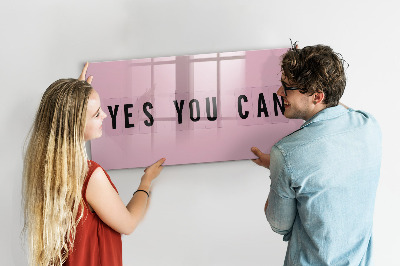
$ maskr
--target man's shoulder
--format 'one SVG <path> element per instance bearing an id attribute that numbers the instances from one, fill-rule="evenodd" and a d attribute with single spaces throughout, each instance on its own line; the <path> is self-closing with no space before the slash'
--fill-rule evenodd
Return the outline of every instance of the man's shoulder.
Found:
<path id="1" fill-rule="evenodd" d="M 284 137 L 273 146 L 273 148 L 278 150 L 283 154 L 281 155 L 286 156 L 290 153 L 292 153 L 300 150 L 305 145 L 306 145 L 309 140 L 307 130 L 303 129 L 305 128 L 301 128 Z"/>
<path id="2" fill-rule="evenodd" d="M 371 114 L 367 112 L 360 110 L 354 110 L 350 108 L 349 109 L 349 114 L 354 117 L 358 117 L 360 119 L 364 121 L 364 123 L 368 123 L 372 126 L 379 128 L 379 125 L 375 117 Z"/>
<path id="3" fill-rule="evenodd" d="M 294 153 L 299 152 L 301 153 L 312 145 L 319 141 L 329 141 L 329 138 L 343 134 L 347 134 L 347 138 L 354 134 L 353 138 L 357 138 L 357 134 L 362 134 L 364 133 L 370 135 L 372 134 L 371 138 L 380 138 L 380 128 L 378 123 L 374 117 L 369 113 L 362 111 L 349 108 L 346 112 L 341 112 L 340 115 L 330 116 L 323 114 L 307 121 L 297 130 L 283 138 L 274 145 L 282 154 L 283 156 Z"/>

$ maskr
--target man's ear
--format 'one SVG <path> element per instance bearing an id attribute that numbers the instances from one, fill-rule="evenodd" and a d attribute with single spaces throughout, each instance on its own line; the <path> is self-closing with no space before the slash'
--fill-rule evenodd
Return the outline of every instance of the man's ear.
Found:
<path id="1" fill-rule="evenodd" d="M 318 92 L 314 93 L 312 97 L 313 97 L 313 103 L 315 104 L 322 103 L 325 97 L 324 93 L 322 92 Z"/>

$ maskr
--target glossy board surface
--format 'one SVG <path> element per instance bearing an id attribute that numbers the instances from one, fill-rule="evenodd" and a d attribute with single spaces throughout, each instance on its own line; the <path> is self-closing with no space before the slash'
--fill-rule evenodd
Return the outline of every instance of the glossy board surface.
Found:
<path id="1" fill-rule="evenodd" d="M 299 128 L 303 121 L 286 119 L 283 115 L 283 99 L 275 94 L 280 86 L 280 58 L 288 49 L 267 50 L 245 51 L 170 57 L 152 58 L 104 62 L 91 62 L 87 74 L 95 76 L 92 85 L 100 96 L 102 109 L 108 115 L 103 124 L 103 136 L 91 142 L 92 159 L 100 164 L 106 169 L 145 167 L 164 157 L 167 165 L 198 163 L 221 161 L 249 159 L 254 157 L 250 150 L 253 145 L 268 153 L 273 145 L 283 137 Z"/>

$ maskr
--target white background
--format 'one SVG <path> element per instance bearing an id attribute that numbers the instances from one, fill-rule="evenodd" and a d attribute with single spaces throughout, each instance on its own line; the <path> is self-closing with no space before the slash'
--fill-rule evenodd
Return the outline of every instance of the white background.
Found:
<path id="1" fill-rule="evenodd" d="M 398 265 L 400 204 L 398 158 L 399 144 L 398 119 L 394 112 L 398 111 L 400 66 L 399 5 L 396 1 L 285 1 L 237 0 L 94 1 L 0 1 L 0 21 L 1 159 L 1 219 L 0 265 L 27 265 L 26 255 L 20 239 L 22 226 L 21 203 L 21 178 L 24 141 L 31 125 L 42 94 L 49 84 L 59 78 L 77 77 L 84 62 L 220 52 L 288 47 L 290 38 L 299 42 L 300 47 L 317 44 L 325 44 L 340 52 L 350 65 L 347 71 L 348 83 L 342 102 L 356 109 L 364 110 L 374 115 L 380 123 L 383 133 L 383 153 L 380 184 L 378 188 L 374 220 L 374 254 L 376 265 Z M 123 237 L 123 265 L 283 265 L 286 246 L 281 237 L 272 232 L 262 211 L 269 189 L 269 172 L 248 161 L 227 162 L 166 167 L 155 183 L 150 207 L 144 220 L 132 235 Z M 126 204 L 137 187 L 143 169 L 109 171 L 112 178 Z"/>

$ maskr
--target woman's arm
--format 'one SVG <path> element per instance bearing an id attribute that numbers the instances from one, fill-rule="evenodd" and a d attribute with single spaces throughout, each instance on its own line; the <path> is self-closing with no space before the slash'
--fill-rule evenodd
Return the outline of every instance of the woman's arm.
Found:
<path id="1" fill-rule="evenodd" d="M 340 102 L 338 103 L 347 109 L 349 109 L 349 107 Z"/>
<path id="2" fill-rule="evenodd" d="M 126 207 L 118 194 L 112 186 L 102 168 L 98 167 L 93 173 L 88 183 L 86 194 L 87 201 L 102 221 L 119 233 L 128 235 L 128 234 L 132 233 L 143 217 L 145 213 L 148 201 L 148 197 L 146 193 L 142 191 L 135 193 Z M 158 176 L 162 169 L 162 165 L 166 159 L 160 159 L 159 161 L 145 169 L 145 173 L 142 178 L 138 190 L 143 190 L 149 192 L 152 181 Z"/>

